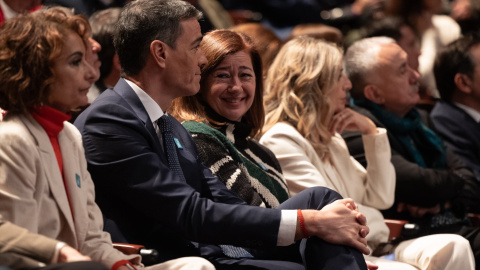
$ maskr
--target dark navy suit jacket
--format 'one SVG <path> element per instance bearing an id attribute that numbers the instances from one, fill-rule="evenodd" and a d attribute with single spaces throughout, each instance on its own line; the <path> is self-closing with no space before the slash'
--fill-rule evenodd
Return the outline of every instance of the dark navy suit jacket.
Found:
<path id="1" fill-rule="evenodd" d="M 463 110 L 453 104 L 439 101 L 435 106 L 430 115 L 435 128 L 450 148 L 459 156 L 460 156 L 467 165 L 475 173 L 476 180 L 480 182 L 480 123 L 478 123 L 468 114 Z"/>
<path id="2" fill-rule="evenodd" d="M 105 229 L 111 233 L 113 241 L 119 241 L 142 244 L 148 247 L 157 249 L 164 259 L 197 254 L 190 241 L 203 243 L 228 244 L 255 247 L 272 247 L 276 246 L 281 214 L 281 210 L 249 206 L 229 191 L 197 158 L 196 147 L 190 135 L 178 121 L 174 120 L 174 135 L 180 142 L 183 148 L 177 148 L 180 163 L 187 182 L 183 182 L 168 167 L 166 158 L 154 129 L 152 122 L 137 95 L 122 78 L 113 89 L 108 89 L 77 118 L 75 124 L 82 134 L 89 169 L 96 186 L 96 198 L 105 218 Z"/>

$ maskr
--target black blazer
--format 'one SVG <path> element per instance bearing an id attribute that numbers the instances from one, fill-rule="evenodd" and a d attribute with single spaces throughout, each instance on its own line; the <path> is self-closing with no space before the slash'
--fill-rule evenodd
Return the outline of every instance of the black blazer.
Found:
<path id="1" fill-rule="evenodd" d="M 401 143 L 387 131 L 392 154 L 391 161 L 395 168 L 396 174 L 396 183 L 395 202 L 402 202 L 423 207 L 431 207 L 439 203 L 462 197 L 468 191 L 473 179 L 473 174 L 460 159 L 447 146 L 447 169 L 424 168 L 407 158 L 406 151 Z M 352 156 L 365 166 L 366 162 L 361 135 L 359 132 L 347 132 L 342 132 L 342 136 L 347 143 L 348 148 Z M 375 123 L 377 127 L 385 127 L 369 110 L 359 106 L 354 106 L 352 109 L 368 117 Z M 400 216 L 392 216 L 391 214 L 395 213 L 396 203 L 390 212 L 384 211 L 385 217 L 392 218 L 407 218 Z"/>
<path id="2" fill-rule="evenodd" d="M 475 172 L 476 180 L 480 182 L 480 123 L 476 122 L 473 118 L 460 108 L 450 103 L 441 101 L 437 102 L 430 115 L 436 130 L 446 143 L 457 155 L 461 157 L 466 164 Z"/>
<path id="3" fill-rule="evenodd" d="M 113 241 L 121 241 L 140 244 L 157 249 L 164 260 L 189 255 L 196 255 L 196 250 L 191 241 L 209 244 L 229 244 L 254 247 L 272 247 L 276 245 L 281 215 L 281 210 L 250 206 L 234 195 L 198 160 L 195 145 L 190 135 L 178 121 L 173 121 L 174 135 L 182 145 L 177 151 L 186 182 L 182 181 L 169 167 L 151 120 L 138 97 L 125 80 L 121 79 L 115 87 L 107 90 L 88 107 L 76 120 L 75 124 L 82 134 L 89 170 L 96 186 L 96 198 L 105 218 L 105 229 L 111 233 Z"/>

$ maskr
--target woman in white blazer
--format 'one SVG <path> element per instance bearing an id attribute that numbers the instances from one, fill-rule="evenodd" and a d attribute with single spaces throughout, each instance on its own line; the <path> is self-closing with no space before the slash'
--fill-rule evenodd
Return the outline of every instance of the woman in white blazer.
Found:
<path id="1" fill-rule="evenodd" d="M 295 194 L 306 188 L 314 186 L 325 186 L 335 190 L 345 197 L 349 197 L 355 200 L 367 218 L 370 233 L 367 237 L 371 249 L 388 240 L 389 231 L 379 210 L 388 208 L 394 203 L 395 177 L 394 169 L 390 161 L 391 156 L 389 144 L 385 129 L 377 128 L 372 121 L 346 107 L 347 93 L 352 84 L 342 71 L 342 50 L 335 45 L 308 37 L 301 37 L 287 42 L 277 56 L 267 74 L 265 108 L 267 114 L 264 132 L 260 142 L 272 150 L 279 161 L 291 193 Z M 474 269 L 474 259 L 468 241 L 457 235 L 434 235 L 401 242 L 395 249 L 395 262 L 371 256 L 366 256 L 368 260 L 379 265 L 379 269 Z M 367 169 L 361 166 L 349 153 L 345 143 L 340 134 L 344 130 L 357 130 L 362 132 L 368 163 Z"/>
<path id="2" fill-rule="evenodd" d="M 15 269 L 25 269 L 43 267 L 47 269 L 134 269 L 143 267 L 138 255 L 127 256 L 113 248 L 109 234 L 103 232 L 102 214 L 95 202 L 94 186 L 87 169 L 80 133 L 74 126 L 67 122 L 70 118 L 70 112 L 87 103 L 87 92 L 96 76 L 96 71 L 87 61 L 90 28 L 85 17 L 69 15 L 58 9 L 54 9 L 20 16 L 8 21 L 0 31 L 0 107 L 8 111 L 0 126 L 0 265 Z M 171 261 L 152 267 L 156 269 L 214 269 L 209 262 L 199 257 Z"/>

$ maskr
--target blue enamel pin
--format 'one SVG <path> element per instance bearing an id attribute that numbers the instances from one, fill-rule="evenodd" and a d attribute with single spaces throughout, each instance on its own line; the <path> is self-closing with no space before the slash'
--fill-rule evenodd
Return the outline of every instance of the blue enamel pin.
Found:
<path id="1" fill-rule="evenodd" d="M 174 140 L 178 149 L 183 149 L 183 147 L 180 142 L 177 138 L 174 138 Z"/>
<path id="2" fill-rule="evenodd" d="M 81 180 L 79 175 L 77 174 L 75 174 L 76 178 L 76 183 L 79 188 L 81 188 Z"/>

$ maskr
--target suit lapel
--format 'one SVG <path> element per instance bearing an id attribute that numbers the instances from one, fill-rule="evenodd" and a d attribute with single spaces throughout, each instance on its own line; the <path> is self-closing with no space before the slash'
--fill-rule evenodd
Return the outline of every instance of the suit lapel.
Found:
<path id="1" fill-rule="evenodd" d="M 152 141 L 154 141 L 154 149 L 165 162 L 167 162 L 158 138 L 158 136 L 153 126 L 152 121 L 143 105 L 137 95 L 134 91 L 122 77 L 116 85 L 113 90 L 124 99 L 124 100 L 130 107 L 137 116 L 140 119 L 147 130 L 151 137 Z"/>
<path id="2" fill-rule="evenodd" d="M 85 210 L 85 206 L 87 205 L 87 198 L 88 194 L 82 185 L 83 183 L 81 168 L 79 166 L 81 157 L 75 149 L 78 149 L 77 142 L 66 134 L 65 127 L 63 131 L 60 133 L 58 138 L 62 154 L 64 175 L 70 200 L 72 205 L 75 226 L 74 228 L 76 232 L 77 239 L 84 239 L 87 232 L 88 214 Z"/>
<path id="3" fill-rule="evenodd" d="M 45 177 L 47 180 L 51 193 L 69 226 L 69 228 L 72 232 L 72 235 L 75 235 L 74 224 L 68 201 L 67 195 L 65 190 L 63 181 L 54 151 L 49 138 L 45 131 L 38 122 L 35 121 L 32 116 L 22 117 L 22 120 L 29 131 L 36 140 L 37 145 L 41 157 L 40 161 L 45 173 Z M 64 166 L 68 166 L 65 163 Z"/>

